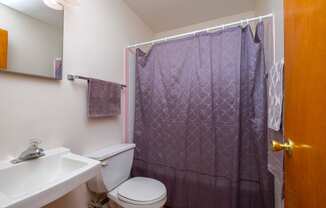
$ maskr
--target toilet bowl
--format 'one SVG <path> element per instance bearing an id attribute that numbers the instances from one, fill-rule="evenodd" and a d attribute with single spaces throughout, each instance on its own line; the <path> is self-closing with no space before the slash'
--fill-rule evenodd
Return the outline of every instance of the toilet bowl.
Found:
<path id="1" fill-rule="evenodd" d="M 167 199 L 167 190 L 163 183 L 154 179 L 143 177 L 138 177 L 130 178 L 130 174 L 133 160 L 135 144 L 120 144 L 101 149 L 91 154 L 87 155 L 89 157 L 101 161 L 102 167 L 99 175 L 87 183 L 90 190 L 96 193 L 106 193 L 109 199 L 110 199 L 123 208 L 159 208 L 163 207 Z"/>

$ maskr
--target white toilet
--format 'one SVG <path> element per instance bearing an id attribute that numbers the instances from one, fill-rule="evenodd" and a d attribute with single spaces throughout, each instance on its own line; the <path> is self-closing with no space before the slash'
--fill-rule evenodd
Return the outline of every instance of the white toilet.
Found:
<path id="1" fill-rule="evenodd" d="M 88 186 L 90 190 L 96 193 L 107 193 L 108 198 L 112 200 L 123 208 L 160 208 L 166 203 L 167 197 L 167 191 L 165 186 L 159 181 L 149 178 L 141 177 L 129 178 L 132 166 L 134 154 L 135 144 L 118 144 L 97 151 L 86 156 L 101 161 L 102 165 L 100 175 L 88 182 Z"/>

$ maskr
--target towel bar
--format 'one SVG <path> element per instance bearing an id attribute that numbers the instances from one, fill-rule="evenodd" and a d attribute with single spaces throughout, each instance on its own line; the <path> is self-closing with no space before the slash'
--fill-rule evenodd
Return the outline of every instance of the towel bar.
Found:
<path id="1" fill-rule="evenodd" d="M 78 79 L 87 80 L 87 81 L 91 79 L 91 78 L 86 77 L 77 75 L 68 74 L 67 77 L 68 80 L 73 81 L 76 79 Z M 125 88 L 128 86 L 126 85 L 121 84 L 119 85 L 123 88 Z"/>

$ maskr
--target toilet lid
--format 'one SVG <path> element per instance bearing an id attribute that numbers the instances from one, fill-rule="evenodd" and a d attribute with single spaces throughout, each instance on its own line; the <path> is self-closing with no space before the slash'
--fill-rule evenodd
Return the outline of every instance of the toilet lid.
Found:
<path id="1" fill-rule="evenodd" d="M 135 204 L 151 204 L 161 200 L 162 199 L 166 197 L 166 187 L 160 181 L 149 178 L 140 177 L 136 177 L 128 180 L 119 186 L 118 191 L 118 195 L 119 199 L 128 203 Z"/>

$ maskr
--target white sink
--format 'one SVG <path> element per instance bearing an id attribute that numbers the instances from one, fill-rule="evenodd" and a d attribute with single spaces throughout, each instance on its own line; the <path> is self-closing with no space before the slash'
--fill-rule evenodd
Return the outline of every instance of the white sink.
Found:
<path id="1" fill-rule="evenodd" d="M 63 147 L 45 151 L 45 156 L 35 160 L 27 161 L 17 164 L 12 164 L 8 161 L 4 162 L 0 162 L 0 208 L 36 208 L 41 207 L 59 198 L 90 179 L 96 176 L 99 170 L 100 164 L 99 162 L 82 156 L 71 153 L 69 149 Z"/>

